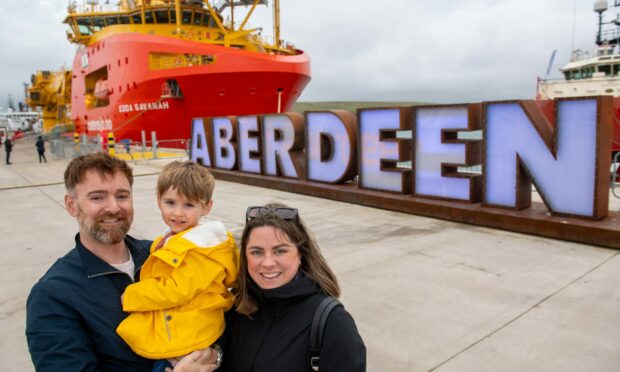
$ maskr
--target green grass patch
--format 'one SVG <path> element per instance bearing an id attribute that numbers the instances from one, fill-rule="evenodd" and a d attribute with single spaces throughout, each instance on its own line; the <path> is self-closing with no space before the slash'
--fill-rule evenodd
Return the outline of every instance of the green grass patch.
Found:
<path id="1" fill-rule="evenodd" d="M 356 114 L 357 108 L 391 107 L 396 106 L 414 106 L 426 104 L 422 102 L 415 102 L 401 101 L 395 102 L 373 101 L 327 101 L 323 102 L 296 102 L 289 111 L 301 113 L 308 111 L 340 110 L 345 110 Z"/>

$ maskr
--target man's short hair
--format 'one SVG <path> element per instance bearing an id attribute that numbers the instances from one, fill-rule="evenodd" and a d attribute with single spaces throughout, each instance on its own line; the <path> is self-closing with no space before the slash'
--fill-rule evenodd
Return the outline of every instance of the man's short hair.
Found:
<path id="1" fill-rule="evenodd" d="M 124 175 L 132 186 L 133 184 L 133 177 L 132 170 L 125 161 L 112 156 L 104 152 L 98 152 L 79 156 L 72 160 L 68 165 L 64 174 L 64 181 L 67 192 L 73 192 L 78 184 L 84 181 L 87 173 L 91 171 L 97 172 L 101 177 L 108 176 L 113 176 L 118 172 Z"/>
<path id="2" fill-rule="evenodd" d="M 165 165 L 159 176 L 157 184 L 157 195 L 160 199 L 164 193 L 172 187 L 182 196 L 191 201 L 198 201 L 205 204 L 211 200 L 215 184 L 212 174 L 203 166 L 190 161 L 181 162 L 175 161 Z"/>

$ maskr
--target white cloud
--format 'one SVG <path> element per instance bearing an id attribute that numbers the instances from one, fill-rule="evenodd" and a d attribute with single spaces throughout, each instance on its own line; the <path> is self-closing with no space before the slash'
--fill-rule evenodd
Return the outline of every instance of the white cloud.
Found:
<path id="1" fill-rule="evenodd" d="M 591 2 L 582 0 L 459 0 L 395 0 L 379 2 L 352 0 L 280 0 L 282 37 L 308 53 L 312 61 L 312 80 L 302 96 L 301 100 L 413 100 L 429 102 L 475 102 L 492 99 L 534 98 L 536 78 L 544 75 L 551 52 L 558 49 L 553 75 L 558 76 L 557 69 L 568 61 L 572 46 L 592 49 L 597 21 Z M 27 2 L 15 0 L 4 0 L 0 6 L 0 43 L 3 47 L 0 69 L 3 74 L 0 84 L 0 107 L 10 92 L 16 101 L 23 96 L 22 82 L 27 82 L 32 73 L 40 69 L 58 69 L 64 64 L 70 66 L 75 49 L 66 39 L 66 27 L 62 22 L 66 14 L 67 0 L 43 0 Z M 272 36 L 270 9 L 260 9 L 250 23 L 254 26 L 263 25 L 263 35 Z"/>

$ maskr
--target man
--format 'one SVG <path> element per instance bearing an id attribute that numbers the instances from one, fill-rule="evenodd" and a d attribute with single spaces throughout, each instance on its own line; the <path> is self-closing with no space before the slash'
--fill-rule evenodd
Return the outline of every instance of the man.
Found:
<path id="1" fill-rule="evenodd" d="M 26 333 L 30 354 L 37 371 L 151 371 L 152 362 L 135 354 L 114 331 L 127 314 L 122 311 L 120 298 L 126 287 L 138 278 L 138 272 L 148 255 L 150 241 L 137 240 L 127 235 L 133 219 L 132 185 L 133 181 L 132 171 L 125 162 L 104 153 L 97 153 L 80 156 L 69 163 L 64 176 L 67 193 L 64 200 L 67 212 L 78 220 L 79 232 L 75 238 L 75 248 L 56 262 L 32 289 L 27 301 Z M 200 355 L 191 354 L 192 361 L 200 360 Z M 204 357 L 210 357 L 210 353 L 203 352 Z"/>
<path id="2" fill-rule="evenodd" d="M 39 159 L 39 163 L 42 163 L 42 161 L 47 162 L 45 155 L 45 143 L 42 137 L 43 136 L 38 136 L 38 138 L 35 144 L 37 151 Z"/>
<path id="3" fill-rule="evenodd" d="M 79 222 L 79 232 L 75 238 L 75 248 L 55 263 L 33 288 L 27 302 L 27 314 L 26 335 L 31 356 L 37 371 L 121 370 L 150 371 L 151 362 L 136 355 L 115 333 L 116 326 L 127 316 L 121 310 L 120 297 L 124 290 L 137 276 L 137 272 L 148 255 L 149 241 L 138 240 L 126 235 L 133 220 L 132 187 L 133 179 L 132 171 L 125 162 L 102 153 L 81 156 L 71 161 L 66 169 L 64 177 L 67 193 L 64 200 L 67 212 Z"/>
<path id="4" fill-rule="evenodd" d="M 7 137 L 4 143 L 6 156 L 5 160 L 7 165 L 13 164 L 10 161 L 10 155 L 12 151 L 13 145 L 11 140 Z"/>

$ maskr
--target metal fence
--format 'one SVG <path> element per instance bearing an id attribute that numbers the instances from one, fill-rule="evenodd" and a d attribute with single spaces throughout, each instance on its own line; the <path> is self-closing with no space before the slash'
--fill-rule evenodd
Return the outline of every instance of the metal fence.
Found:
<path id="1" fill-rule="evenodd" d="M 132 141 L 128 139 L 121 139 L 116 141 L 113 149 L 114 155 L 127 161 L 134 161 L 166 158 L 185 157 L 189 155 L 189 139 L 183 139 L 142 141 Z M 49 146 L 53 159 L 60 160 L 70 159 L 84 154 L 102 151 L 110 151 L 107 142 L 104 142 L 99 136 L 89 137 L 82 135 L 77 143 L 74 139 L 66 137 L 59 137 L 48 140 Z"/>

